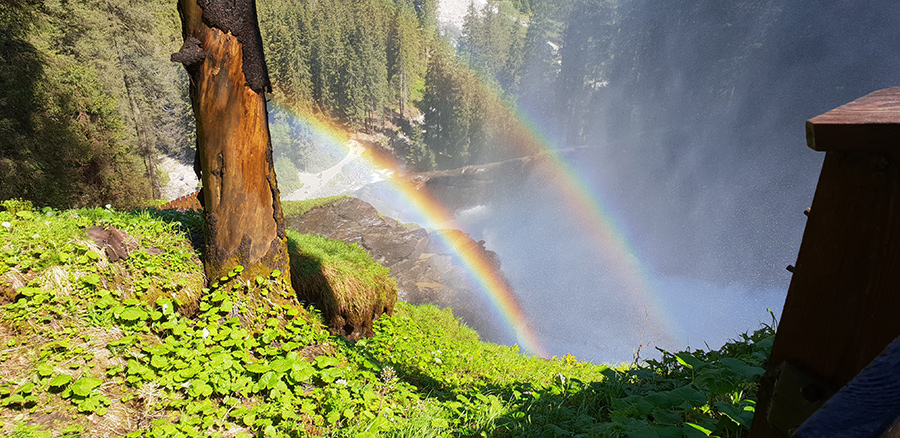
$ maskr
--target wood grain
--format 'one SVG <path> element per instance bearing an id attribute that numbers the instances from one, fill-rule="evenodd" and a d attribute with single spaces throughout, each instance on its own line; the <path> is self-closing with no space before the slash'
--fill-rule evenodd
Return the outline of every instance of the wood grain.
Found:
<path id="1" fill-rule="evenodd" d="M 225 274 L 240 263 L 248 274 L 257 275 L 255 265 L 263 265 L 270 271 L 275 269 L 288 273 L 286 238 L 272 157 L 264 91 L 267 87 L 269 77 L 253 79 L 261 86 L 253 87 L 246 75 L 247 70 L 263 75 L 265 71 L 261 47 L 255 48 L 257 55 L 254 62 L 263 64 L 250 69 L 246 68 L 248 44 L 259 43 L 256 38 L 245 37 L 243 42 L 229 30 L 212 27 L 215 22 L 208 19 L 196 0 L 179 0 L 179 8 L 182 18 L 185 46 L 174 58 L 183 59 L 191 78 L 191 97 L 197 128 L 197 158 L 200 163 L 206 240 L 205 268 L 208 278 L 215 279 Z M 245 7 L 219 10 L 218 21 L 242 23 L 242 27 L 256 26 L 255 5 L 252 0 L 240 0 Z M 240 20 L 223 15 L 253 11 L 252 17 Z M 207 8 L 218 3 L 206 1 Z M 243 34 L 254 34 L 250 30 L 244 29 Z M 202 56 L 198 55 L 195 46 L 199 47 Z"/>
<path id="2" fill-rule="evenodd" d="M 806 126 L 808 147 L 818 151 L 861 150 L 889 152 L 900 149 L 900 87 L 893 87 L 877 91 L 807 121 Z"/>

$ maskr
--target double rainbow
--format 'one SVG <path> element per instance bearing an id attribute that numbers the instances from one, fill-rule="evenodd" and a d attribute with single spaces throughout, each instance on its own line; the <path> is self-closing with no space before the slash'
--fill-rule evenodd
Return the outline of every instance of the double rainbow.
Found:
<path id="1" fill-rule="evenodd" d="M 542 161 L 551 183 L 579 221 L 585 234 L 614 265 L 611 270 L 624 282 L 626 297 L 645 310 L 647 319 L 658 335 L 672 339 L 671 323 L 651 287 L 651 277 L 620 229 L 616 225 L 596 194 L 577 171 L 561 156 L 522 113 L 513 109 L 504 108 L 517 122 L 502 146 L 513 148 L 520 154 L 541 154 L 547 158 Z M 448 249 L 453 253 L 494 307 L 502 315 L 505 325 L 525 351 L 543 357 L 549 356 L 532 326 L 509 284 L 481 251 L 462 251 L 446 234 L 436 233 Z M 425 219 L 423 226 L 431 228 L 459 228 L 450 212 L 424 189 L 420 189 L 403 177 L 389 178 L 389 183 L 413 209 Z M 325 122 L 314 116 L 300 113 L 289 108 L 278 107 L 294 116 L 296 122 L 304 124 L 333 147 L 347 148 L 348 140 L 347 134 L 343 129 Z M 390 157 L 366 152 L 360 159 L 373 171 L 388 170 L 400 175 L 398 163 Z M 481 83 L 487 92 L 496 94 Z"/>

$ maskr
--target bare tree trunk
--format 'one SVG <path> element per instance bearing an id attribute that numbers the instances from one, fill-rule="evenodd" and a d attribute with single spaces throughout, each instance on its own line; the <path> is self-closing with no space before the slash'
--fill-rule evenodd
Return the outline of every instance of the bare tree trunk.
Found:
<path id="1" fill-rule="evenodd" d="M 179 0 L 178 6 L 182 21 L 184 44 L 180 51 L 172 56 L 172 60 L 184 64 L 190 76 L 190 93 L 197 126 L 197 157 L 203 189 L 200 198 L 204 206 L 206 249 L 205 271 L 211 282 L 240 265 L 244 268 L 241 276 L 252 279 L 259 275 L 266 277 L 274 270 L 283 271 L 282 279 L 289 279 L 289 264 L 283 216 L 273 163 L 264 92 L 271 90 L 258 27 L 255 0 Z"/>

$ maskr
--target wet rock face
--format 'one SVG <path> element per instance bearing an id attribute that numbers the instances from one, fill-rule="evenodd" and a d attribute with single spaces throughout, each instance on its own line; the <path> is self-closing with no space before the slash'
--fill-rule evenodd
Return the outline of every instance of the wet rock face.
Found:
<path id="1" fill-rule="evenodd" d="M 479 322 L 483 314 L 475 297 L 476 292 L 468 280 L 464 270 L 439 240 L 450 241 L 463 252 L 480 251 L 499 268 L 499 259 L 495 253 L 484 249 L 484 241 L 476 242 L 468 234 L 455 230 L 442 230 L 431 232 L 415 225 L 403 224 L 391 218 L 381 216 L 372 205 L 355 198 L 344 198 L 327 205 L 315 208 L 302 215 L 285 217 L 286 227 L 301 232 L 359 244 L 378 262 L 389 269 L 398 286 L 399 299 L 414 304 L 430 303 L 443 307 L 453 307 L 454 313 L 476 329 L 487 321 Z"/>

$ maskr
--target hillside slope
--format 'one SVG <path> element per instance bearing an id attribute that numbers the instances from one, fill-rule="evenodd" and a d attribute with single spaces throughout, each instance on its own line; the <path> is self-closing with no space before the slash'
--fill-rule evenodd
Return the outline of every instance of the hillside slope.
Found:
<path id="1" fill-rule="evenodd" d="M 715 351 L 665 353 L 662 360 L 616 367 L 578 362 L 572 357 L 545 359 L 522 356 L 516 349 L 482 342 L 448 310 L 398 303 L 392 317 L 381 317 L 374 325 L 375 336 L 353 343 L 325 331 L 318 311 L 267 288 L 268 279 L 258 278 L 255 284 L 235 283 L 226 277 L 203 289 L 200 258 L 191 241 L 199 234 L 199 215 L 169 211 L 120 212 L 104 209 L 35 211 L 25 202 L 4 201 L 0 217 L 0 345 L 0 433 L 19 437 L 192 436 L 248 437 L 327 436 L 643 436 L 743 436 L 752 414 L 756 381 L 771 344 L 773 332 L 769 326 Z M 119 229 L 127 256 L 117 261 L 88 237 L 86 228 Z"/>

